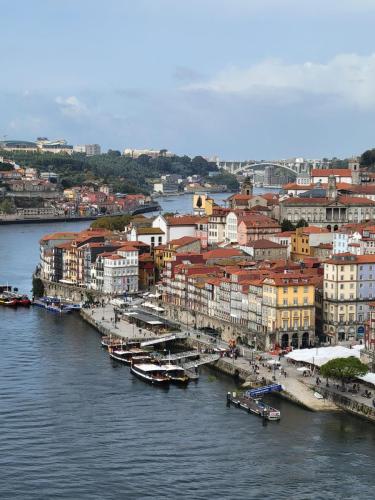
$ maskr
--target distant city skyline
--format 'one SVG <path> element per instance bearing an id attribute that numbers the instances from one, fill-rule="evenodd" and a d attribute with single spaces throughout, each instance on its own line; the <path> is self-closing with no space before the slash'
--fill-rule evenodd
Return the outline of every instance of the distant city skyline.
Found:
<path id="1" fill-rule="evenodd" d="M 375 17 L 375 2 L 368 0 L 340 0 L 305 2 L 294 0 L 182 0 L 178 2 L 171 0 L 108 0 L 104 4 L 96 0 L 55 2 L 10 0 L 0 0 L 2 20 L 2 67 L 7 69 L 0 83 L 0 138 L 32 140 L 43 134 L 53 139 L 63 137 L 73 144 L 100 144 L 103 149 L 145 148 L 168 149 L 178 154 L 214 156 L 229 160 L 253 158 L 288 158 L 298 155 L 307 158 L 350 157 L 374 146 L 373 114 L 375 105 L 375 50 L 372 34 Z"/>

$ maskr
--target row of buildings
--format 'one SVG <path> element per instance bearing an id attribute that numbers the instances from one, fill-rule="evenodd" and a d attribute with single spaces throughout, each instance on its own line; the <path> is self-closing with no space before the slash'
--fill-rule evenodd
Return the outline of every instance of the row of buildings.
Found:
<path id="1" fill-rule="evenodd" d="M 0 150 L 11 152 L 16 152 L 18 151 L 36 153 L 63 153 L 71 155 L 73 152 L 82 153 L 88 156 L 98 155 L 102 152 L 99 144 L 92 144 L 78 145 L 74 146 L 67 143 L 65 139 L 50 140 L 46 137 L 38 137 L 36 141 L 12 140 L 6 140 L 0 141 Z"/>

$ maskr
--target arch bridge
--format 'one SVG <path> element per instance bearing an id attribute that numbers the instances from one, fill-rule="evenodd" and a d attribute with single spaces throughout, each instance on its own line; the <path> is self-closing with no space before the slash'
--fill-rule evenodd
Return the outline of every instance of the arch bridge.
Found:
<path id="1" fill-rule="evenodd" d="M 218 168 L 226 171 L 235 175 L 245 173 L 251 170 L 264 168 L 267 167 L 282 168 L 297 175 L 303 172 L 309 173 L 309 170 L 306 166 L 306 164 L 296 163 L 290 163 L 286 161 L 282 160 L 280 161 L 246 161 L 242 162 L 236 161 L 219 161 L 217 164 Z"/>

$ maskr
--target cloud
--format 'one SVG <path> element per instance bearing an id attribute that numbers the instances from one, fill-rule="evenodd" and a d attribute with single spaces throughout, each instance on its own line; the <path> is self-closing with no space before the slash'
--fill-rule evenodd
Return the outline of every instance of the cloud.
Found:
<path id="1" fill-rule="evenodd" d="M 88 109 L 84 103 L 79 100 L 76 96 L 71 96 L 64 98 L 59 96 L 55 98 L 55 102 L 59 105 L 60 110 L 63 115 L 71 117 L 79 117 L 83 115 L 88 115 Z"/>
<path id="2" fill-rule="evenodd" d="M 307 94 L 315 96 L 329 96 L 333 103 L 344 104 L 366 109 L 375 107 L 375 53 L 368 56 L 362 56 L 355 54 L 340 54 L 325 63 L 306 62 L 298 64 L 288 64 L 279 59 L 269 59 L 245 69 L 233 67 L 224 70 L 211 80 L 203 81 L 186 86 L 184 90 L 200 90 L 223 94 L 237 94 L 255 98 L 287 99 L 288 103 L 292 100 L 298 100 Z"/>

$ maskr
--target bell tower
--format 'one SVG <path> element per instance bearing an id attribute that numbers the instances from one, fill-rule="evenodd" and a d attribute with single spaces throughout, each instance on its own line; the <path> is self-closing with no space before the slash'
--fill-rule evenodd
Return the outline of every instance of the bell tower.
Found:
<path id="1" fill-rule="evenodd" d="M 360 164 L 358 158 L 354 157 L 350 159 L 349 158 L 348 167 L 351 171 L 352 175 L 352 183 L 355 184 L 360 184 Z"/>
<path id="2" fill-rule="evenodd" d="M 333 175 L 329 175 L 328 179 L 327 194 L 327 198 L 329 198 L 331 200 L 336 200 L 337 198 L 337 194 L 336 177 Z"/>
<path id="3" fill-rule="evenodd" d="M 253 185 L 250 177 L 249 176 L 242 182 L 241 187 L 241 194 L 252 196 L 253 194 Z"/>

